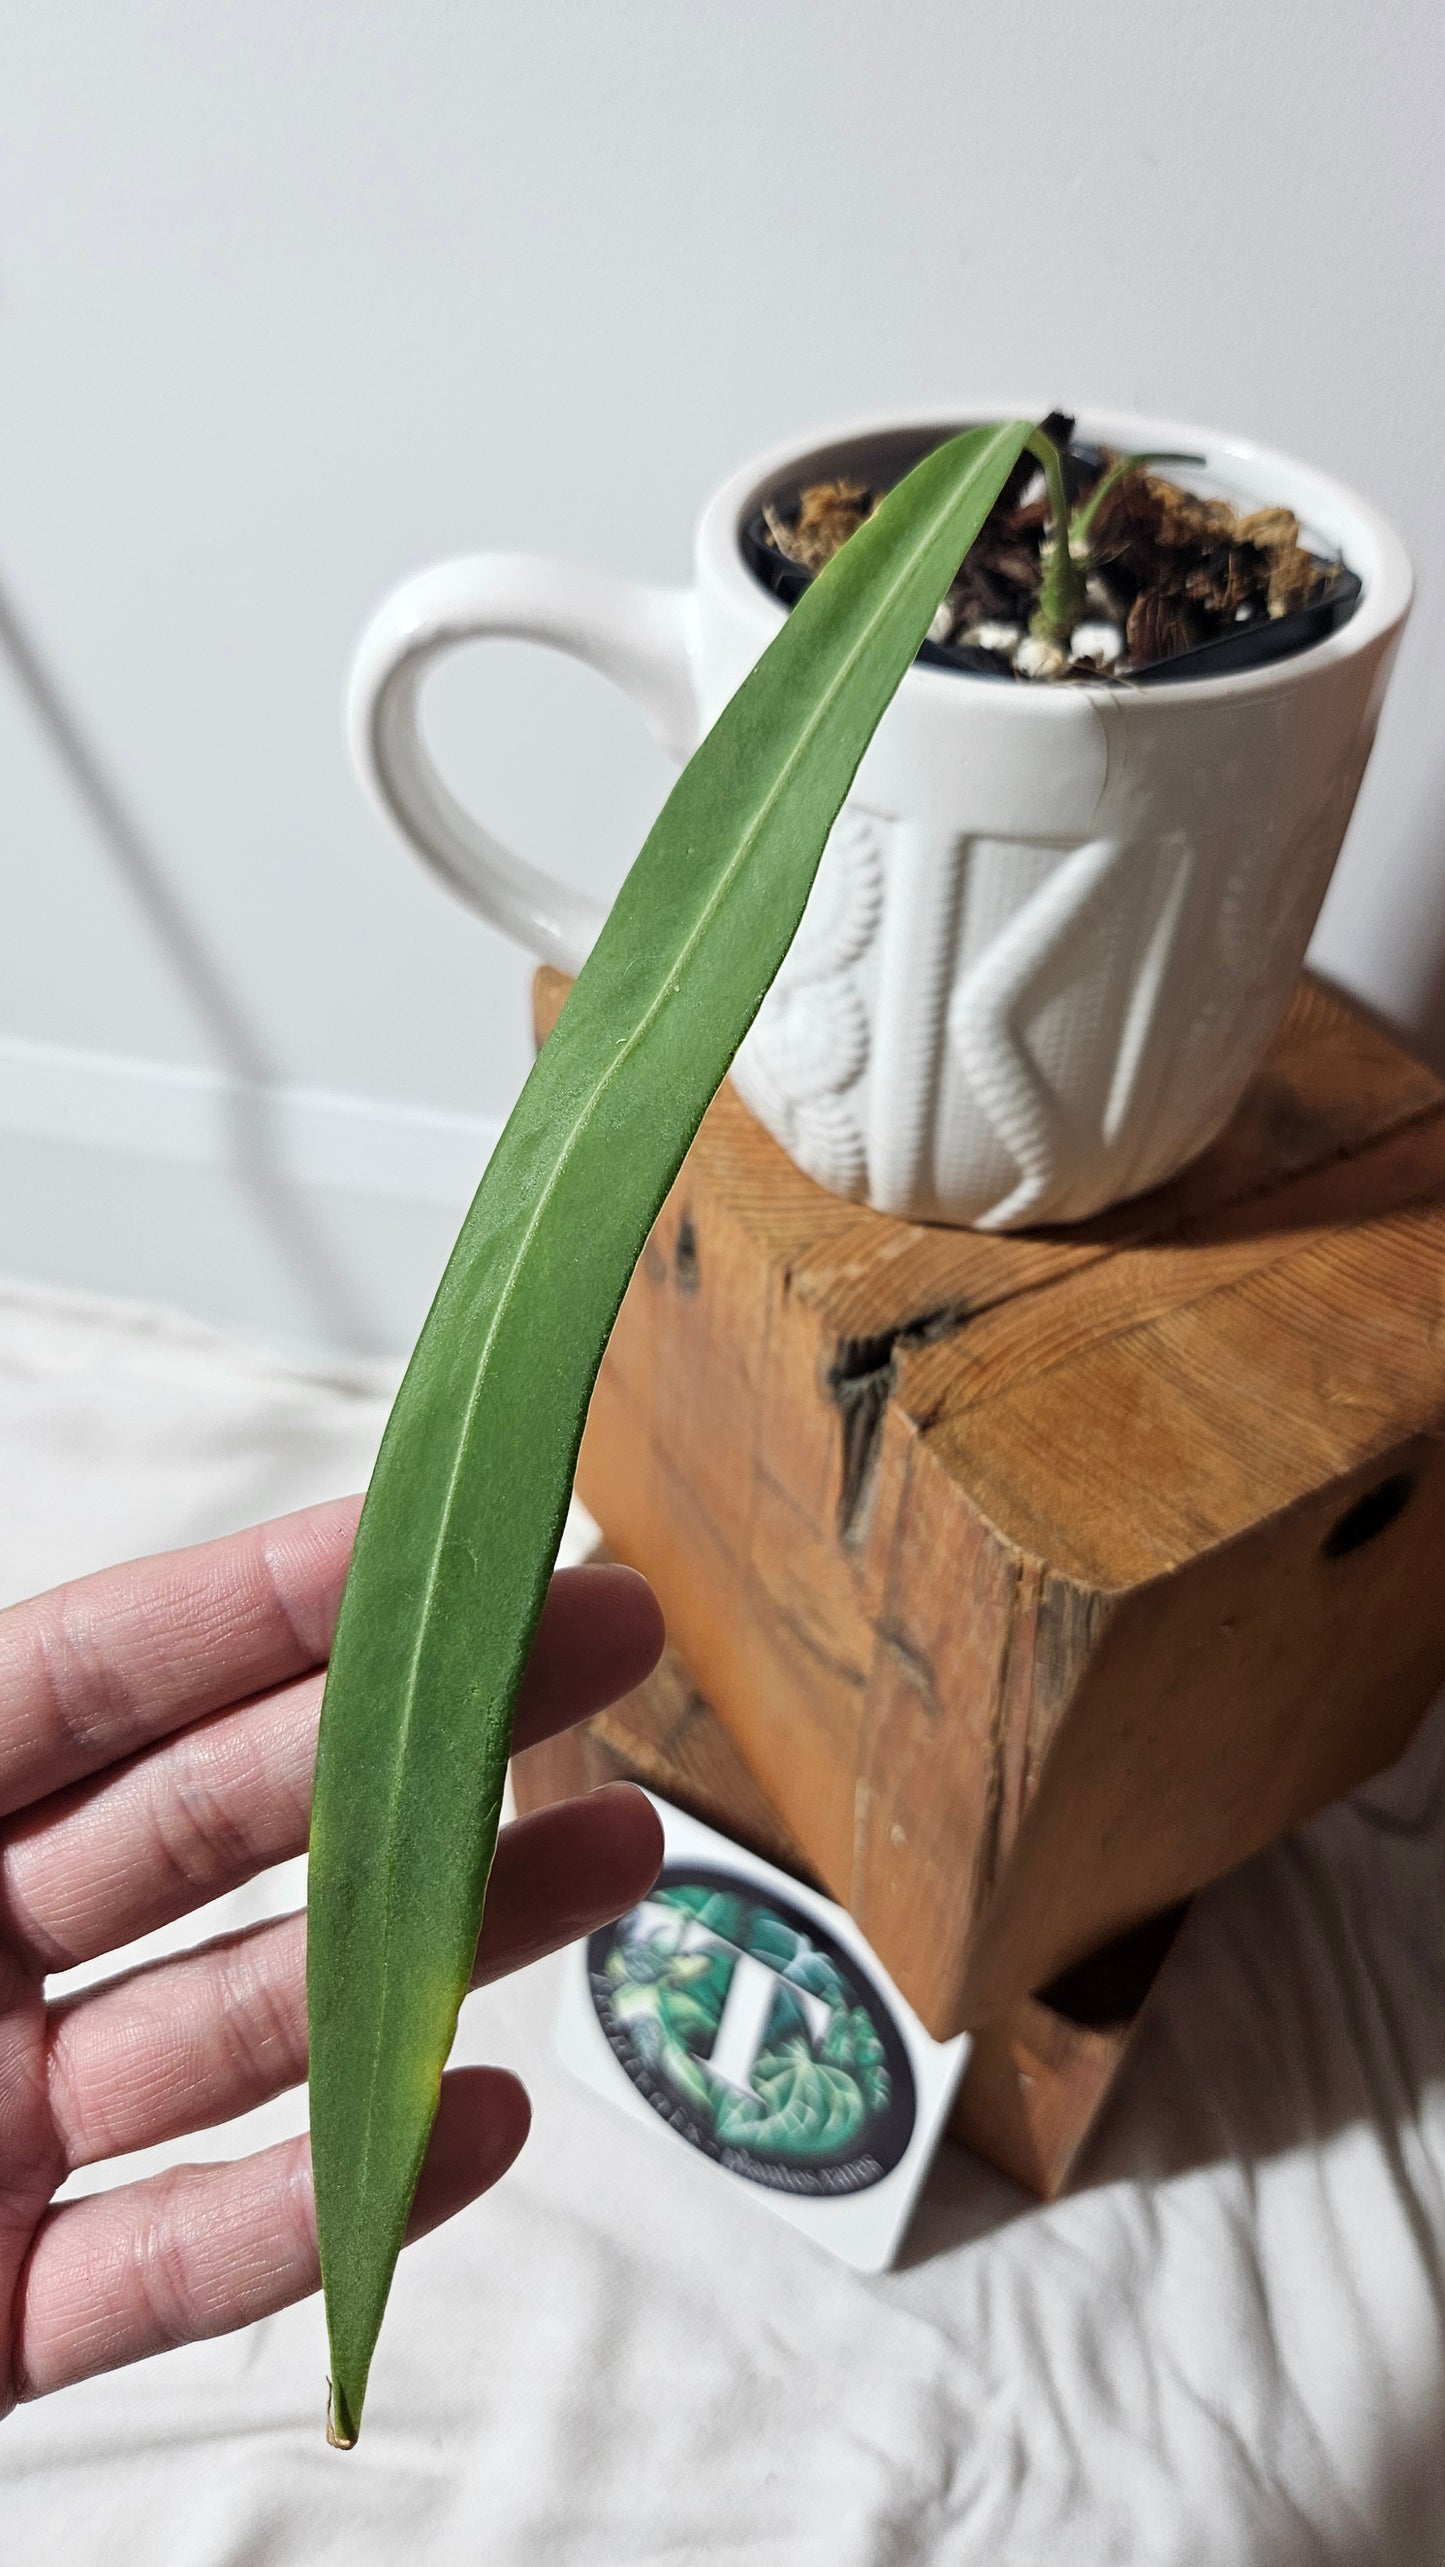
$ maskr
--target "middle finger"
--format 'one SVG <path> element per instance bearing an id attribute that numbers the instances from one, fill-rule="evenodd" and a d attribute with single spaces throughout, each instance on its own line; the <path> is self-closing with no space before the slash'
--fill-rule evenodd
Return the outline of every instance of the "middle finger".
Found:
<path id="1" fill-rule="evenodd" d="M 117 1947 L 195 1908 L 306 1847 L 322 1678 L 318 1672 L 265 1697 L 211 1715 L 87 1783 L 71 1787 L 21 1814 L 0 1843 L 0 1931 L 33 1969 L 53 1973 Z M 523 1747 L 598 1709 L 642 1680 L 655 1660 L 662 1633 L 657 1608 L 644 1582 L 626 1569 L 593 1565 L 562 1572 L 553 1581 L 519 1704 L 515 1745 Z"/>
<path id="2" fill-rule="evenodd" d="M 224 1938 L 55 2004 L 50 2012 L 47 2064 L 51 2115 L 68 2170 L 228 2120 L 298 2083 L 306 2073 L 305 1917 L 299 1913 Z M 592 1931 L 645 1896 L 662 1850 L 659 1823 L 641 1792 L 616 1784 L 509 1825 L 499 1839 L 472 1985 L 482 1985 Z"/>

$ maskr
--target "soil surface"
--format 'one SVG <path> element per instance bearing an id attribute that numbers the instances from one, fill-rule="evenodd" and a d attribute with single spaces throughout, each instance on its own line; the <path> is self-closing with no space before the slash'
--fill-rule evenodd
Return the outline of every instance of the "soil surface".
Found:
<path id="1" fill-rule="evenodd" d="M 1039 596 L 1043 550 L 1051 531 L 1040 469 L 1031 457 L 1022 458 L 935 617 L 923 656 L 968 670 L 1030 682 L 1198 675 L 1284 656 L 1326 633 L 1354 607 L 1361 585 L 1340 561 L 1321 558 L 1302 547 L 1298 519 L 1284 506 L 1240 511 L 1223 499 L 1198 497 L 1157 469 L 1128 472 L 1103 500 L 1087 538 L 1087 611 L 1063 648 L 1042 644 L 1028 630 Z M 771 502 L 744 529 L 744 548 L 756 573 L 790 603 L 876 507 L 885 492 L 845 477 L 817 482 Z M 1084 502 L 1117 458 L 1111 451 L 1073 443 L 1073 419 L 1057 412 L 1042 424 L 1061 449 L 1071 504 Z"/>

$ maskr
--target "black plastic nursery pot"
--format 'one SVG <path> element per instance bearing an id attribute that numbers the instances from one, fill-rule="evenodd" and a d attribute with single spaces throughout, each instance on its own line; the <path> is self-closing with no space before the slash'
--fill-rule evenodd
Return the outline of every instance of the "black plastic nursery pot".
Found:
<path id="1" fill-rule="evenodd" d="M 1259 617 L 1164 657 L 1130 667 L 1126 673 L 1094 675 L 1086 682 L 1130 687 L 1166 684 L 1258 668 L 1300 654 L 1348 621 L 1362 596 L 1362 579 L 1341 560 L 1331 584 L 1308 604 L 1275 617 Z M 806 480 L 852 477 L 882 493 L 941 443 L 975 421 L 955 426 L 929 426 L 910 431 L 892 430 L 847 442 L 807 458 Z M 770 539 L 761 499 L 739 528 L 740 548 L 746 565 L 761 584 L 790 608 L 809 585 L 814 574 L 791 559 Z M 997 683 L 1013 685 L 1031 682 L 998 665 L 996 656 L 976 646 L 929 640 L 920 647 L 918 662 Z M 1100 448 L 1080 439 L 1063 449 L 1066 477 L 1071 483 L 1096 473 L 1105 459 Z M 800 498 L 805 478 L 778 481 L 765 495 L 766 504 L 786 510 Z"/>

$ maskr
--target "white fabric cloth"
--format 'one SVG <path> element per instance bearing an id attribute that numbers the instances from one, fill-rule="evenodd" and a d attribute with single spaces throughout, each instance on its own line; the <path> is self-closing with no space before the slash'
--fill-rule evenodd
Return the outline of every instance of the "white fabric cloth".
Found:
<path id="1" fill-rule="evenodd" d="M 1445 2553 L 1445 1725 L 1436 1717 L 1395 1773 L 1200 1900 L 1072 2197 L 1045 2210 L 949 2147 L 924 2194 L 904 2268 L 871 2282 L 835 2265 L 689 2159 L 573 2087 L 549 2059 L 555 1964 L 471 2000 L 461 2051 L 519 2068 L 534 2095 L 535 2131 L 517 2167 L 494 2194 L 403 2259 L 357 2451 L 342 2458 L 323 2444 L 324 2338 L 314 2301 L 230 2339 L 173 2353 L 25 2410 L 0 2429 L 0 2554 L 59 2567 L 373 2567 L 408 2559 L 505 2567 L 1062 2567 L 1435 2565 Z M 365 1376 L 301 1377 L 183 1320 L 13 1292 L 0 1298 L 0 1578 L 9 1594 L 126 1553 L 194 1538 L 359 1482 L 380 1425 L 384 1386 Z M 166 2155 L 228 2155 L 300 2125 L 294 2098 Z M 295 1900 L 293 1867 L 208 1913 L 204 1929 Z"/>

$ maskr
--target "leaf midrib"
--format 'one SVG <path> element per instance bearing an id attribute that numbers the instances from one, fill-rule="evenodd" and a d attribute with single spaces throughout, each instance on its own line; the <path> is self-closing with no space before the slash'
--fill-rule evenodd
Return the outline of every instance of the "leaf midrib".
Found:
<path id="1" fill-rule="evenodd" d="M 440 1572 L 444 1533 L 464 1466 L 490 1352 L 507 1315 L 535 1231 L 570 1164 L 577 1145 L 616 1076 L 648 1034 L 710 926 L 718 908 L 837 697 L 959 500 L 956 489 L 928 524 L 887 589 L 877 617 L 848 650 L 752 821 L 642 1017 L 602 1071 L 577 1113 L 517 1245 L 474 1366 L 474 1378 L 438 1520 L 439 1528 L 424 1584 L 414 1646 L 404 1685 L 402 1717 L 396 1729 L 392 1771 L 404 1770 L 415 1715 L 421 1659 Z M 399 1805 L 393 1792 L 385 1844 L 383 1960 L 375 2015 L 376 2031 L 368 2067 L 364 2131 L 358 2161 L 357 2196 L 364 2199 L 369 2179 L 382 2032 L 390 1995 L 386 1956 L 392 1949 Z"/>

